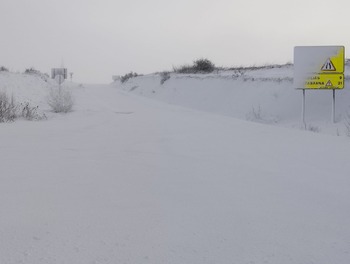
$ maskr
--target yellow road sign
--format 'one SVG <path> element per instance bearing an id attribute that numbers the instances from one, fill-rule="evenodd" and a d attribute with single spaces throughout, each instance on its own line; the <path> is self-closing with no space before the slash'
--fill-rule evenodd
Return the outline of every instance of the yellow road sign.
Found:
<path id="1" fill-rule="evenodd" d="M 298 89 L 344 89 L 344 73 L 345 51 L 345 46 L 298 46 L 294 48 L 294 86 Z"/>
<path id="2" fill-rule="evenodd" d="M 331 56 L 325 61 L 320 69 L 320 73 L 343 73 L 344 71 L 344 66 L 345 50 L 344 46 L 339 46 L 338 49 L 337 54 Z"/>
<path id="3" fill-rule="evenodd" d="M 299 87 L 302 89 L 343 89 L 344 87 L 344 74 L 314 74 L 316 75 L 311 75 L 307 77 L 303 87 Z"/>

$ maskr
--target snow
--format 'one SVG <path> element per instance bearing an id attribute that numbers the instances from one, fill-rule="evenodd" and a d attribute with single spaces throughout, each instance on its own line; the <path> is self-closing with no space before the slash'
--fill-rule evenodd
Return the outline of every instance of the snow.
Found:
<path id="1" fill-rule="evenodd" d="M 46 121 L 31 122 L 20 120 L 13 123 L 0 124 L 0 182 L 0 263 L 24 263 L 29 264 L 52 263 L 170 263 L 318 263 L 350 263 L 350 228 L 348 221 L 350 214 L 349 174 L 350 168 L 350 140 L 344 136 L 335 136 L 322 132 L 335 130 L 341 124 L 330 124 L 322 114 L 310 109 L 310 116 L 324 126 L 319 134 L 298 129 L 299 106 L 300 92 L 289 89 L 290 81 L 248 81 L 230 76 L 173 76 L 163 86 L 159 85 L 159 76 L 155 74 L 131 79 L 126 84 L 100 85 L 77 85 L 68 83 L 76 101 L 74 111 L 65 115 L 51 113 Z M 41 102 L 42 111 L 49 111 L 45 102 L 49 87 L 39 78 L 19 75 L 6 76 L 0 73 L 1 85 L 7 80 L 6 90 L 21 96 L 24 86 L 37 83 L 23 93 L 32 102 Z M 259 104 L 266 117 L 278 117 L 278 121 L 247 122 L 246 114 Z M 273 69 L 250 72 L 254 78 L 271 78 L 263 71 L 284 77 L 283 71 L 290 73 L 290 69 Z M 271 90 L 278 92 L 277 101 L 271 94 Z M 319 102 L 324 99 L 321 94 L 315 101 Z M 338 104 L 346 109 L 346 102 Z M 348 95 L 346 90 L 339 92 Z"/>
<path id="2" fill-rule="evenodd" d="M 38 105 L 41 108 L 47 108 L 46 99 L 43 95 L 45 91 L 49 89 L 55 85 L 53 81 L 49 79 L 39 75 L 29 74 L 23 74 L 7 72 L 0 72 L 0 90 L 14 96 L 17 101 L 22 103 L 27 102 L 34 106 Z"/>
<path id="3" fill-rule="evenodd" d="M 156 74 L 151 74 L 131 79 L 122 85 L 118 82 L 113 83 L 115 87 L 131 93 L 140 95 L 172 104 L 180 105 L 199 110 L 234 117 L 240 119 L 298 129 L 304 127 L 301 123 L 302 91 L 294 89 L 293 80 L 293 65 L 259 67 L 220 72 L 211 74 L 172 74 L 171 78 L 162 85 L 160 83 L 160 76 Z M 345 136 L 348 132 L 345 125 L 348 121 L 350 98 L 349 86 L 346 81 L 346 89 L 336 91 L 336 124 L 332 124 L 332 90 L 306 91 L 306 125 L 309 130 L 317 130 L 322 133 Z M 345 79 L 349 80 L 347 64 L 345 71 Z"/>

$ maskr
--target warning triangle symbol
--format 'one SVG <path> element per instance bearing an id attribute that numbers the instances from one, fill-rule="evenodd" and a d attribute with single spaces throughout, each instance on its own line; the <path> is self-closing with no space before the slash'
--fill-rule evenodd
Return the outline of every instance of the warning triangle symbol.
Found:
<path id="1" fill-rule="evenodd" d="M 323 66 L 322 66 L 321 70 L 324 71 L 336 71 L 336 69 L 330 58 L 329 57 Z"/>
<path id="2" fill-rule="evenodd" d="M 332 82 L 329 80 L 328 81 L 326 84 L 326 86 L 333 86 Z"/>

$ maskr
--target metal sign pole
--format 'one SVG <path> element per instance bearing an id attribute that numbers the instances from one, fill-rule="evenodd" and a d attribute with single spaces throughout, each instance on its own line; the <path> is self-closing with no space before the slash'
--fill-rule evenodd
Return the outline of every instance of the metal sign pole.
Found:
<path id="1" fill-rule="evenodd" d="M 335 123 L 335 89 L 333 89 L 333 93 L 332 108 L 332 123 Z"/>
<path id="2" fill-rule="evenodd" d="M 306 129 L 305 114 L 305 89 L 302 89 L 303 93 L 302 104 L 302 124 L 304 127 L 304 129 Z"/>

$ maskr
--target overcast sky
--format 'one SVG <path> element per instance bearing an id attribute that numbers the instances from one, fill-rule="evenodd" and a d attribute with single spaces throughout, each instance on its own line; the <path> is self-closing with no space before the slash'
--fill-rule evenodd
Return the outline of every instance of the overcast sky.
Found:
<path id="1" fill-rule="evenodd" d="M 344 0 L 177 0 L 11 0 L 0 0 L 0 19 L 1 27 L 0 50 L 0 64 L 14 71 L 23 71 L 30 66 L 49 74 L 51 67 L 60 67 L 62 62 L 74 75 L 73 79 L 78 82 L 89 82 L 108 83 L 112 81 L 112 75 L 122 75 L 131 71 L 143 74 L 173 69 L 171 67 L 189 63 L 198 58 L 208 58 L 218 66 L 240 66 L 259 65 L 269 63 L 284 63 L 293 61 L 293 47 L 297 45 L 345 45 L 347 54 L 347 47 L 350 42 L 350 0 Z"/>

